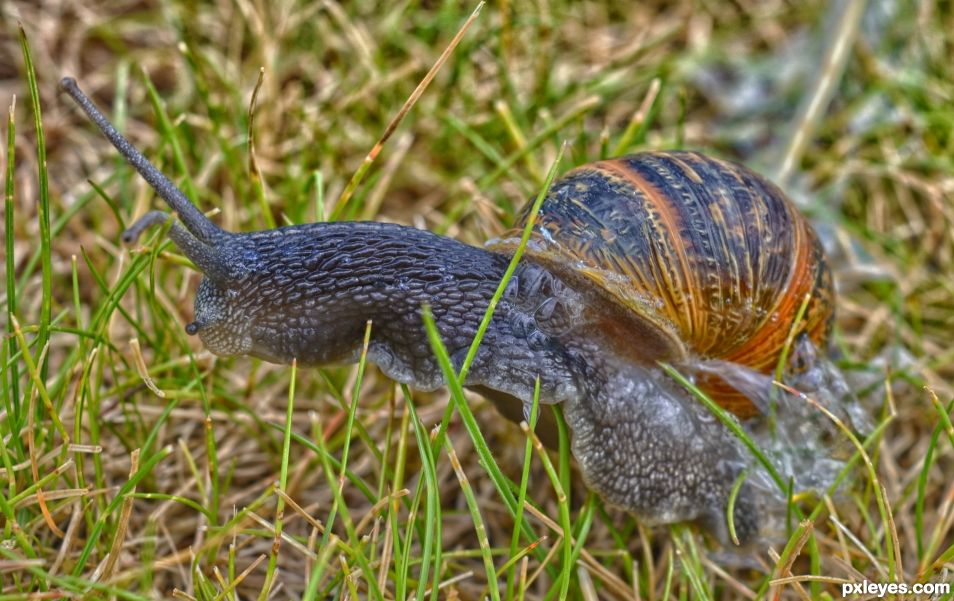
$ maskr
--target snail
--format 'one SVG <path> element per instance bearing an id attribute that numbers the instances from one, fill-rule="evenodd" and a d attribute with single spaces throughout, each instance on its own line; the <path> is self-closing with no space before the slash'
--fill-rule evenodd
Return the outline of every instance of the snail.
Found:
<path id="1" fill-rule="evenodd" d="M 732 436 L 713 415 L 658 367 L 663 362 L 685 369 L 715 401 L 743 420 L 761 412 L 756 398 L 724 366 L 740 366 L 747 374 L 773 371 L 793 328 L 815 348 L 825 349 L 833 317 L 832 279 L 821 246 L 809 223 L 777 187 L 744 166 L 684 150 L 636 154 L 580 166 L 554 182 L 540 208 L 525 253 L 504 291 L 464 384 L 492 399 L 509 418 L 520 419 L 533 397 L 538 377 L 542 403 L 561 403 L 572 437 L 571 447 L 586 482 L 610 504 L 624 508 L 649 524 L 694 521 L 726 541 L 726 510 L 731 488 L 747 462 Z M 391 379 L 430 391 L 445 383 L 422 326 L 421 307 L 427 303 L 456 368 L 460 366 L 516 248 L 530 207 L 523 211 L 512 233 L 479 248 L 422 230 L 394 224 L 366 222 L 317 223 L 235 234 L 218 228 L 112 126 L 70 77 L 60 83 L 116 148 L 177 214 L 167 233 L 204 276 L 195 295 L 195 317 L 185 330 L 218 356 L 250 355 L 269 362 L 319 365 L 357 361 L 368 319 L 373 323 L 367 358 Z M 740 539 L 752 540 L 759 531 L 759 509 L 754 489 L 746 481 L 735 498 L 733 520 Z M 149 226 L 172 221 L 170 214 L 152 210 L 138 220 L 122 236 L 131 243 Z"/>

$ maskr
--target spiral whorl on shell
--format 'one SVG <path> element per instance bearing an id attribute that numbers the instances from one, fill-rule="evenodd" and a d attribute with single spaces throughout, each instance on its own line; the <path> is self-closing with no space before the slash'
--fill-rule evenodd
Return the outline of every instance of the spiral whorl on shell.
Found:
<path id="1" fill-rule="evenodd" d="M 694 358 L 726 360 L 767 374 L 775 367 L 806 294 L 812 295 L 799 331 L 806 332 L 816 346 L 824 350 L 833 314 L 832 281 L 820 244 L 810 225 L 776 186 L 745 167 L 692 152 L 652 152 L 597 162 L 579 167 L 555 182 L 541 207 L 526 254 L 530 260 L 544 264 L 588 293 L 595 322 L 616 346 L 615 351 L 647 365 L 661 360 L 678 364 Z M 753 402 L 717 378 L 703 377 L 699 383 L 721 406 L 744 418 L 756 412 Z M 490 249 L 510 251 L 517 245 L 513 236 L 505 236 Z M 530 206 L 519 217 L 514 231 L 522 229 Z"/>

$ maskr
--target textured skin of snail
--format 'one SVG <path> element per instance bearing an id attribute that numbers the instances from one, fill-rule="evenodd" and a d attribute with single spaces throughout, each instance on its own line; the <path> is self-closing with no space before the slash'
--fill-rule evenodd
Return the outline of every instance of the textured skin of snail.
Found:
<path id="1" fill-rule="evenodd" d="M 518 420 L 533 397 L 535 379 L 540 378 L 542 401 L 561 404 L 572 432 L 572 449 L 588 484 L 611 503 L 631 511 L 650 524 L 697 520 L 723 541 L 727 540 L 725 512 L 730 488 L 746 462 L 727 430 L 658 368 L 658 361 L 670 362 L 691 375 L 696 360 L 723 359 L 764 373 L 773 368 L 805 295 L 812 293 L 802 329 L 822 349 L 831 320 L 831 280 L 819 245 L 809 226 L 775 186 L 743 167 L 689 152 L 654 152 L 579 167 L 554 183 L 542 206 L 528 250 L 497 307 L 465 384 L 493 399 L 507 416 Z M 428 391 L 445 384 L 427 340 L 419 313 L 428 304 L 455 366 L 460 365 L 509 262 L 515 242 L 507 236 L 484 249 L 409 227 L 368 222 L 318 223 L 247 233 L 229 233 L 215 226 L 110 125 L 70 79 L 61 84 L 178 215 L 169 235 L 205 275 L 195 297 L 195 321 L 187 326 L 215 355 L 251 355 L 270 362 L 315 365 L 352 362 L 358 357 L 367 320 L 373 321 L 368 359 L 394 380 Z M 722 404 L 742 418 L 758 412 L 751 401 L 712 373 L 696 374 L 699 382 Z M 741 540 L 751 540 L 760 528 L 755 494 L 746 483 L 735 503 L 734 521 Z M 149 226 L 171 218 L 152 211 L 126 231 L 130 241 Z"/>

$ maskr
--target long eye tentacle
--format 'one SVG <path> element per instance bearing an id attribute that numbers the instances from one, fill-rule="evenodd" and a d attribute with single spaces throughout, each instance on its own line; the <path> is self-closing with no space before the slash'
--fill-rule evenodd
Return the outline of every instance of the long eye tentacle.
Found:
<path id="1" fill-rule="evenodd" d="M 73 77 L 64 77 L 59 85 L 83 110 L 124 158 L 129 162 L 159 195 L 179 216 L 185 227 L 198 241 L 210 244 L 225 233 L 207 218 L 185 195 L 176 185 L 163 174 L 117 130 L 82 91 Z M 161 221 L 153 216 L 146 224 L 151 225 Z M 134 231 L 141 233 L 145 226 Z"/>

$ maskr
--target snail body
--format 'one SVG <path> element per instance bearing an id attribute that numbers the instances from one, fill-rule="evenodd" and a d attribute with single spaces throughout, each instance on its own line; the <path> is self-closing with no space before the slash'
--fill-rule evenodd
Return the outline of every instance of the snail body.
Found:
<path id="1" fill-rule="evenodd" d="M 519 419 L 532 399 L 538 377 L 543 403 L 561 403 L 572 432 L 573 452 L 589 485 L 609 501 L 653 524 L 696 520 L 725 541 L 725 511 L 730 488 L 746 462 L 724 427 L 657 367 L 663 361 L 692 371 L 696 361 L 719 360 L 764 373 L 775 367 L 805 297 L 810 299 L 798 329 L 819 348 L 825 347 L 832 316 L 831 278 L 819 244 L 809 225 L 775 186 L 743 167 L 689 152 L 653 152 L 578 167 L 554 183 L 542 205 L 525 256 L 514 273 L 495 312 L 464 384 L 490 397 L 510 418 Z M 368 358 L 393 379 L 428 391 L 445 383 L 424 331 L 419 311 L 427 303 L 455 366 L 460 366 L 517 244 L 511 234 L 480 248 L 406 226 L 365 222 L 317 223 L 235 234 L 218 228 L 109 124 L 71 78 L 60 84 L 179 216 L 169 229 L 170 237 L 204 274 L 195 297 L 195 320 L 186 327 L 215 355 L 251 355 L 270 362 L 315 365 L 356 361 L 368 319 L 373 322 Z M 697 379 L 721 405 L 743 418 L 759 413 L 757 402 L 712 371 L 698 371 Z M 737 497 L 733 516 L 740 538 L 752 539 L 760 524 L 752 488 L 746 483 Z M 130 242 L 148 226 L 171 219 L 166 213 L 150 212 L 123 234 Z"/>

